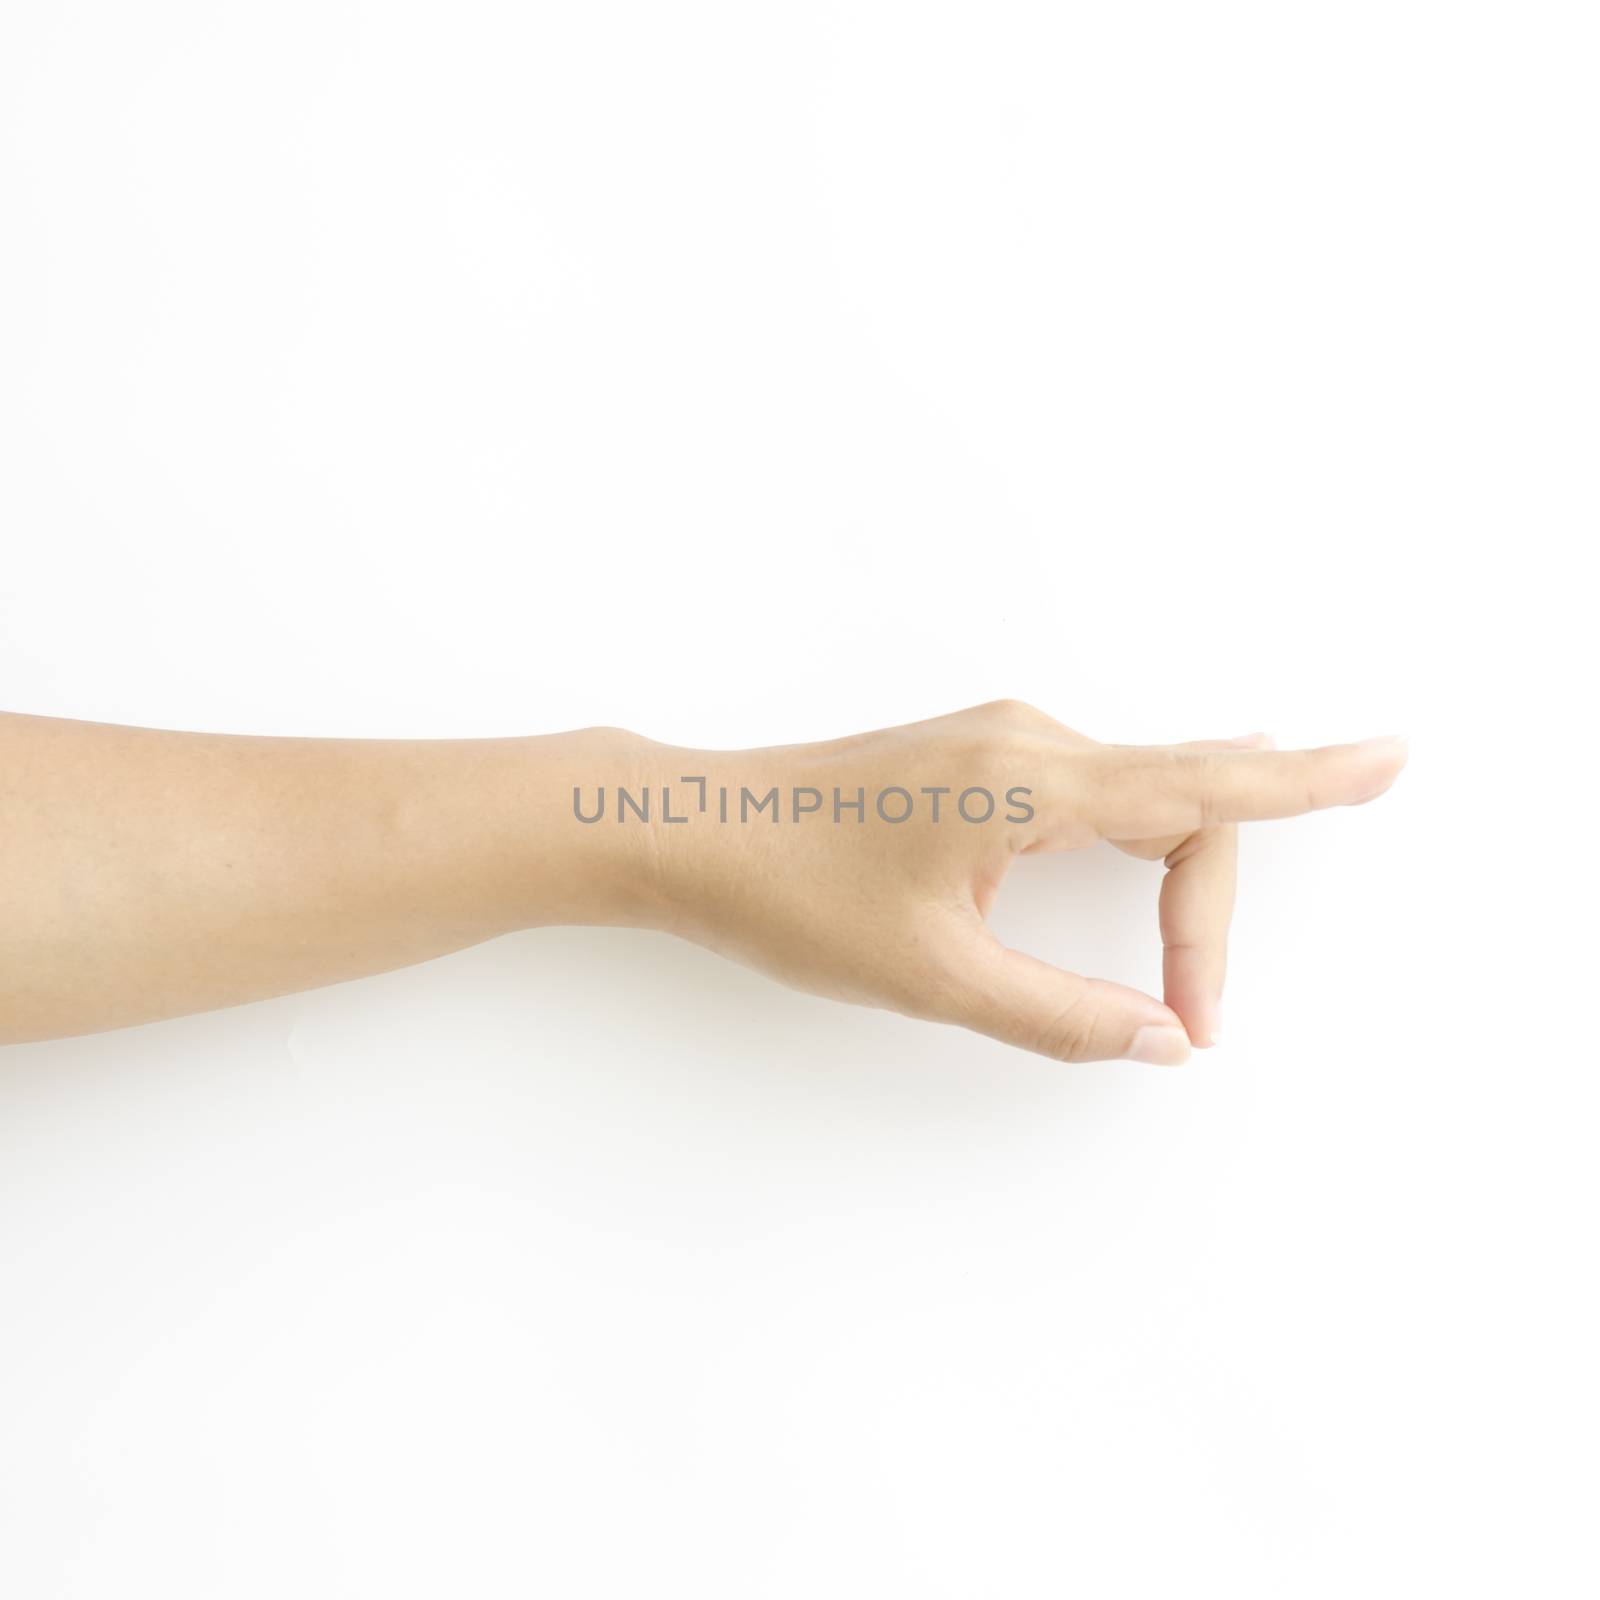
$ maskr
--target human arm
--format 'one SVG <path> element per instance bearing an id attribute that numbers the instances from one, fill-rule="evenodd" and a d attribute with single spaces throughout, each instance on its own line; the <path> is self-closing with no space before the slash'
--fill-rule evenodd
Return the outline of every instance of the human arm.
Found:
<path id="1" fill-rule="evenodd" d="M 808 991 L 965 1026 L 1065 1061 L 1126 1056 L 1174 1063 L 1214 1040 L 1232 898 L 1234 825 L 1374 798 L 1395 779 L 1406 753 L 1393 739 L 1280 753 L 1253 739 L 1156 748 L 1099 744 L 1014 701 L 824 743 L 720 753 L 665 745 L 614 728 L 510 739 L 419 741 L 260 738 L 172 732 L 11 715 L 0 718 L 0 1043 L 90 1032 L 282 994 L 410 964 L 522 928 L 566 922 L 652 927 L 687 937 Z M 1120 985 L 1063 972 L 999 944 L 985 920 L 1001 881 L 1019 855 L 1086 845 L 1101 837 L 1167 865 L 1161 894 L 1165 1003 Z"/>

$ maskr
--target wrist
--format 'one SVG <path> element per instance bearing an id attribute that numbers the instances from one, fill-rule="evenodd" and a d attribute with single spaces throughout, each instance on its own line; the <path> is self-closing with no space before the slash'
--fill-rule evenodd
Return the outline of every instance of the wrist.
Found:
<path id="1" fill-rule="evenodd" d="M 649 927 L 669 927 L 672 913 L 664 887 L 653 808 L 649 823 L 641 826 L 630 811 L 619 820 L 619 795 L 624 792 L 636 797 L 657 784 L 649 754 L 667 749 L 622 728 L 598 727 L 518 740 L 516 769 L 507 789 L 516 844 L 511 871 L 517 926 L 528 927 L 562 924 Z M 604 794 L 603 814 L 597 815 L 600 793 Z"/>

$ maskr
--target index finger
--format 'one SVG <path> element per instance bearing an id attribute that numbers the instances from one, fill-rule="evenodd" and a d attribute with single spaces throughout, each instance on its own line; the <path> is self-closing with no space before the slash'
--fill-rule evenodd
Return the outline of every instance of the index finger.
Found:
<path id="1" fill-rule="evenodd" d="M 1225 823 L 1284 818 L 1330 807 L 1364 803 L 1387 791 L 1406 762 L 1408 746 L 1403 738 L 1387 737 L 1303 750 L 1187 750 L 1175 747 L 1104 746 L 1072 756 L 1088 784 L 1085 802 L 1089 820 L 1103 838 L 1142 838 L 1184 833 Z"/>

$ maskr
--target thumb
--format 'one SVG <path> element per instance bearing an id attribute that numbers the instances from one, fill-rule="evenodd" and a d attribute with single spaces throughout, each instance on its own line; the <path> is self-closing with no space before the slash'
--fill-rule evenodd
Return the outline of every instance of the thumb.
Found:
<path id="1" fill-rule="evenodd" d="M 1190 1056 L 1190 1041 L 1178 1014 L 1145 993 L 1120 984 L 1070 973 L 1003 945 L 985 930 L 971 956 L 969 1003 L 959 1021 L 975 1031 L 1059 1061 L 1074 1062 L 1127 1059 L 1158 1065 L 1179 1065 Z"/>

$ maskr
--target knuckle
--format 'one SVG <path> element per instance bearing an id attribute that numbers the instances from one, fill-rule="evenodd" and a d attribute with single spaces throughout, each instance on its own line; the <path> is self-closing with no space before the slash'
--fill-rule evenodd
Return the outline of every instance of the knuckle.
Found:
<path id="1" fill-rule="evenodd" d="M 1021 699 L 1007 697 L 989 703 L 981 708 L 995 721 L 1006 726 L 1020 728 L 1033 728 L 1049 723 L 1051 719 L 1042 711 Z"/>
<path id="2" fill-rule="evenodd" d="M 1173 773 L 1172 790 L 1175 798 L 1192 800 L 1198 812 L 1198 827 L 1205 828 L 1212 824 L 1217 813 L 1215 786 L 1215 763 L 1209 752 L 1195 751 L 1176 751 L 1173 757 Z"/>
<path id="3" fill-rule="evenodd" d="M 1317 761 L 1313 752 L 1302 752 L 1299 761 L 1301 784 L 1301 802 L 1305 810 L 1309 812 L 1320 808 L 1323 802 L 1323 787 L 1319 783 L 1319 770 Z"/>
<path id="4" fill-rule="evenodd" d="M 1041 1054 L 1062 1061 L 1080 1061 L 1093 1057 L 1092 1044 L 1097 1032 L 1100 1007 L 1086 988 L 1076 995 L 1040 1029 L 1034 1048 Z"/>

